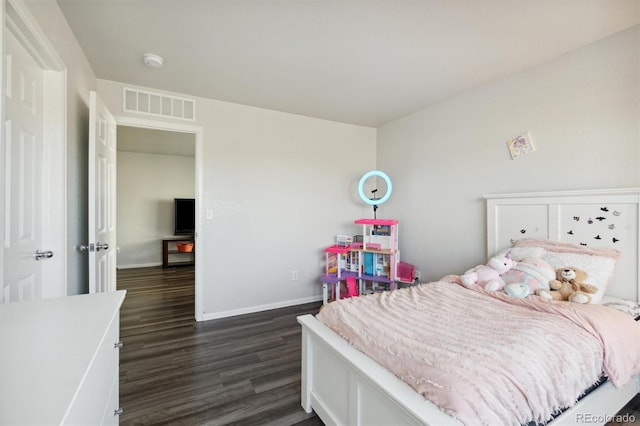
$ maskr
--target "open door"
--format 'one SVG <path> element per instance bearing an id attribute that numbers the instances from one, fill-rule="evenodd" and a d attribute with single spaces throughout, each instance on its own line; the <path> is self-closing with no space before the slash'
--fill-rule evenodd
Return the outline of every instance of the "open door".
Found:
<path id="1" fill-rule="evenodd" d="M 88 206 L 89 244 L 82 247 L 89 253 L 89 293 L 116 291 L 116 120 L 93 90 L 90 95 L 89 163 L 89 175 Z"/>

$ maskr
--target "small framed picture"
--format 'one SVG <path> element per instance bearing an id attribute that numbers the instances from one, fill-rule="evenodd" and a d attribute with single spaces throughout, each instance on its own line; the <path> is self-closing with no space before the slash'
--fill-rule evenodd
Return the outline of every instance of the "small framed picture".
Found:
<path id="1" fill-rule="evenodd" d="M 507 142 L 508 148 L 512 159 L 516 159 L 524 156 L 536 151 L 536 149 L 532 139 L 531 134 L 527 132 Z"/>

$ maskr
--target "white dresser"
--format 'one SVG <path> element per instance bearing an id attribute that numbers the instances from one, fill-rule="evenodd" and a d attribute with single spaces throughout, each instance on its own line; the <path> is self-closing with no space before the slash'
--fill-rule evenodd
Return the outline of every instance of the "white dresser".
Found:
<path id="1" fill-rule="evenodd" d="M 118 424 L 119 397 L 119 311 L 125 296 L 125 290 L 116 292 L 73 296 L 63 298 L 5 304 L 0 306 L 0 424 L 18 425 L 23 424 L 52 425 L 56 424 L 85 425 Z"/>

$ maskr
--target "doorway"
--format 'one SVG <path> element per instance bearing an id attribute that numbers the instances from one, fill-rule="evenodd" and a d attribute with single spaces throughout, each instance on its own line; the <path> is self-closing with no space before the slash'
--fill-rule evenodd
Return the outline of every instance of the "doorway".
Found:
<path id="1" fill-rule="evenodd" d="M 195 200 L 195 139 L 194 134 L 162 130 L 123 126 L 117 126 L 117 221 L 118 269 L 136 268 L 157 266 L 163 263 L 161 242 L 177 235 L 185 237 L 177 225 L 182 225 L 175 220 L 184 220 L 181 213 L 186 215 L 187 211 L 177 210 L 175 200 Z M 194 260 L 194 251 L 183 255 L 172 254 L 172 265 Z M 191 204 L 190 217 L 190 233 L 194 232 L 194 210 Z"/>
<path id="2" fill-rule="evenodd" d="M 201 227 L 200 201 L 202 197 L 202 169 L 201 165 L 203 132 L 201 127 L 129 117 L 116 117 L 118 128 L 118 151 L 121 150 L 120 132 L 126 135 L 123 149 L 130 153 L 125 155 L 132 164 L 127 164 L 128 178 L 141 180 L 142 176 L 135 173 L 146 173 L 145 179 L 162 179 L 163 170 L 157 170 L 163 162 L 174 160 L 173 164 L 178 174 L 167 172 L 167 179 L 178 179 L 182 182 L 174 182 L 155 189 L 163 194 L 152 194 L 156 201 L 147 199 L 143 203 L 144 209 L 154 213 L 147 213 L 147 237 L 127 238 L 120 239 L 121 233 L 126 231 L 129 225 L 118 223 L 118 268 L 124 261 L 131 267 L 155 266 L 160 262 L 157 256 L 162 248 L 162 239 L 174 233 L 173 198 L 195 198 L 195 204 L 195 262 L 195 299 L 194 304 L 195 318 L 198 322 L 203 319 L 201 282 L 199 265 L 204 246 L 199 238 L 198 231 Z M 138 193 L 127 191 L 132 203 L 150 194 Z M 144 171 L 130 171 L 139 161 L 146 161 Z M 122 214 L 120 203 L 127 198 L 118 193 L 118 216 Z M 185 188 L 185 182 L 191 182 L 191 193 Z M 179 169 L 186 173 L 191 170 L 191 177 L 180 174 Z M 122 164 L 118 164 L 118 181 L 121 179 L 120 169 Z M 151 257 L 140 257 L 143 252 L 149 253 Z M 156 166 L 147 168 L 150 159 Z M 131 136 L 134 142 L 126 141 Z M 124 210 L 132 211 L 125 205 Z M 117 185 L 120 190 L 122 181 Z M 139 155 L 132 153 L 137 150 Z M 147 159 L 142 158 L 146 153 Z"/>

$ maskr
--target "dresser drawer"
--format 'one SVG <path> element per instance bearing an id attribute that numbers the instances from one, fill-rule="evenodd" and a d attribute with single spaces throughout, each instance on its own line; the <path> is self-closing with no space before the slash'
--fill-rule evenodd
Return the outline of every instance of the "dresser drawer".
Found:
<path id="1" fill-rule="evenodd" d="M 107 418 L 113 423 L 113 411 L 107 405 L 115 400 L 117 405 L 118 398 L 116 385 L 114 395 L 112 391 L 114 378 L 118 378 L 119 366 L 119 349 L 115 346 L 119 339 L 119 315 L 116 314 L 101 344 L 98 348 L 91 364 L 88 369 L 71 405 L 65 424 L 74 425 L 99 425 Z M 112 418 L 108 417 L 108 410 Z M 117 415 L 115 420 L 117 425 Z"/>
<path id="2" fill-rule="evenodd" d="M 119 413 L 116 412 L 120 409 L 119 402 L 119 375 L 117 372 L 112 379 L 112 384 L 111 389 L 105 409 L 103 414 L 103 418 L 100 424 L 104 426 L 115 426 L 119 424 Z"/>

